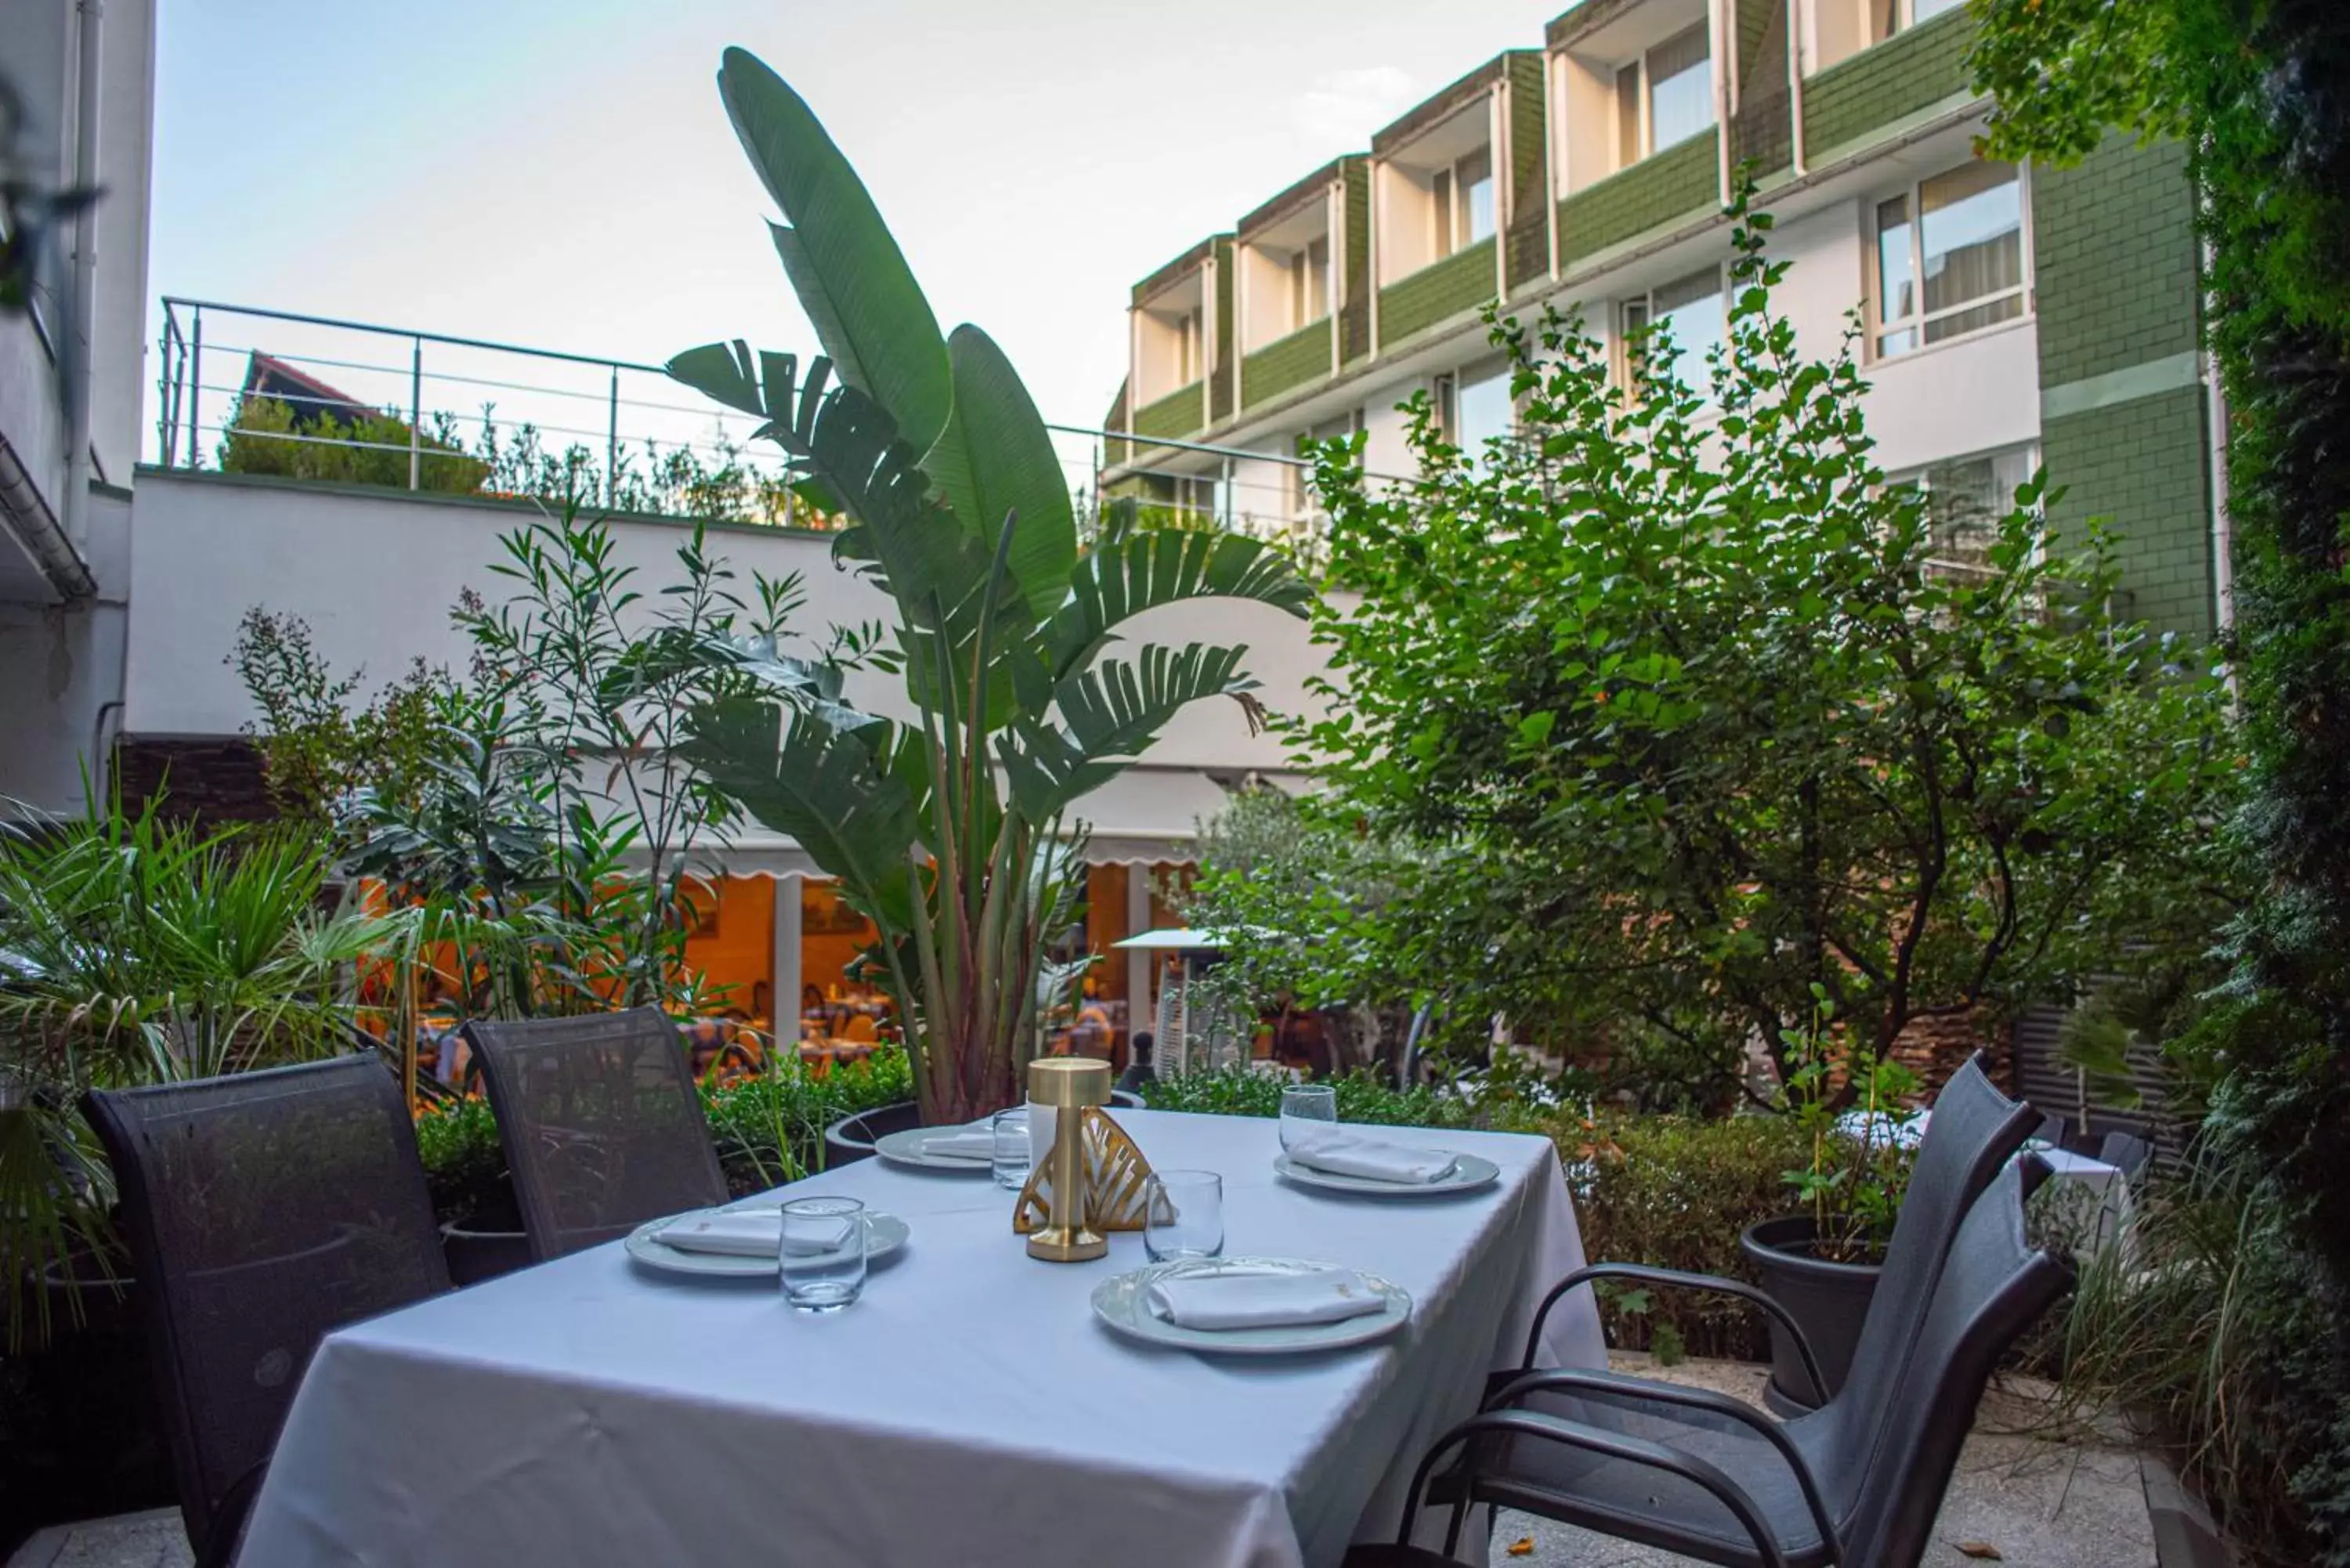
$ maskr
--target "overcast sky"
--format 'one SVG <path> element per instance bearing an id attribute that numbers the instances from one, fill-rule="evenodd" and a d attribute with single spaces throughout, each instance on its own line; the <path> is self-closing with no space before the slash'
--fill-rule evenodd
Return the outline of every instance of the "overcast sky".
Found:
<path id="1" fill-rule="evenodd" d="M 1373 130 L 1503 48 L 1540 47 L 1543 25 L 1566 0 L 1191 0 L 1175 8 L 1111 0 L 419 0 L 372 6 L 275 0 L 161 0 L 151 289 L 644 361 L 727 336 L 781 349 L 814 347 L 764 234 L 769 203 L 734 141 L 712 80 L 723 47 L 739 43 L 762 56 L 806 97 L 862 174 L 945 325 L 970 318 L 1003 343 L 1049 420 L 1097 425 L 1125 370 L 1123 311 L 1131 283 L 1337 153 L 1365 148 Z"/>

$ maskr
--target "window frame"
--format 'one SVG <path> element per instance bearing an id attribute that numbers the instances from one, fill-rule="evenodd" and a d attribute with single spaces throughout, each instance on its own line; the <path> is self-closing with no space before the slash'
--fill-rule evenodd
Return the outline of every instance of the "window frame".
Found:
<path id="1" fill-rule="evenodd" d="M 2027 161 L 2012 164 L 2019 217 L 2018 238 L 2022 282 L 2015 286 L 1930 311 L 1925 309 L 1923 185 L 1969 165 L 1954 164 L 1913 181 L 1896 192 L 1871 199 L 1868 203 L 1866 305 L 1867 326 L 1865 362 L 1873 364 L 1899 360 L 2033 320 L 2036 317 L 2036 257 L 2033 238 L 2031 167 Z M 1905 202 L 1910 236 L 1908 257 L 1918 306 L 1912 314 L 1889 321 L 1885 317 L 1882 207 L 1898 197 Z M 1989 306 L 2012 296 L 2020 296 L 2022 306 L 2016 315 L 1929 341 L 1926 332 L 1930 323 Z M 1887 352 L 1882 342 L 1891 333 L 1907 330 L 1916 337 L 1911 347 Z"/>
<path id="2" fill-rule="evenodd" d="M 1636 314 L 1642 327 L 1657 319 L 1656 299 L 1660 289 L 1696 277 L 1706 269 L 1700 268 L 1659 280 L 1634 296 L 1618 298 L 1614 306 L 1615 338 L 1612 348 L 1612 369 L 1618 386 L 1630 400 L 1638 401 L 1644 391 L 1639 365 L 1633 359 L 1631 340 Z M 1731 300 L 1727 262 L 1717 262 L 1712 268 L 1716 282 L 1714 295 L 1721 302 L 1724 341 L 1727 341 Z M 1716 401 L 1710 376 L 1704 383 L 1691 385 L 1710 407 Z M 1690 346 L 1679 345 L 1681 355 L 1692 352 Z"/>
<path id="3" fill-rule="evenodd" d="M 1461 155 L 1430 173 L 1431 265 L 1449 258 L 1498 234 L 1501 222 L 1499 204 L 1500 187 L 1495 175 L 1491 145 L 1482 145 Z M 1484 235 L 1472 234 L 1471 197 L 1474 183 L 1464 183 L 1461 175 L 1464 166 L 1481 158 L 1486 164 L 1482 182 L 1490 188 L 1493 227 Z"/>
<path id="4" fill-rule="evenodd" d="M 2019 452 L 2024 456 L 2026 478 L 2040 472 L 2045 461 L 2042 442 L 2036 439 L 2022 442 L 1972 451 L 1929 461 L 1886 476 L 1883 483 L 1887 488 L 1912 486 L 1928 498 L 1929 525 L 1932 491 L 1929 478 L 1936 468 L 1946 470 L 1975 462 L 1992 462 Z M 1960 559 L 1942 550 L 1943 540 L 1932 539 L 1926 563 L 1929 569 L 1982 579 L 1996 575 L 1996 569 L 1983 563 Z M 2004 499 L 2001 514 L 2012 504 L 2012 494 Z"/>
<path id="5" fill-rule="evenodd" d="M 1179 312 L 1174 322 L 1176 379 L 1173 389 L 1179 391 L 1203 379 L 1205 376 L 1204 351 L 1205 348 L 1204 305 L 1198 305 Z"/>
<path id="6" fill-rule="evenodd" d="M 1863 10 L 1863 47 L 1871 47 L 1908 33 L 1921 24 L 1916 15 L 1917 0 L 1857 0 Z M 1888 4 L 1892 6 L 1895 19 L 1889 30 L 1881 33 L 1877 31 L 1879 7 Z M 1930 21 L 1954 9 L 1963 9 L 1963 0 L 1955 0 L 1925 19 Z"/>
<path id="7" fill-rule="evenodd" d="M 1615 172 L 1622 171 L 1720 125 L 1715 59 L 1710 22 L 1700 21 L 1642 48 L 1629 60 L 1617 67 L 1610 83 L 1614 100 L 1609 119 Z M 1654 120 L 1655 76 L 1650 62 L 1653 56 L 1694 33 L 1705 36 L 1708 119 L 1704 126 L 1662 149 L 1656 144 Z M 1627 118 L 1623 99 L 1627 76 L 1635 81 L 1635 120 L 1638 149 L 1628 157 L 1623 144 Z"/>
<path id="8" fill-rule="evenodd" d="M 1288 298 L 1291 332 L 1301 331 L 1331 317 L 1331 266 L 1334 250 L 1327 232 L 1312 239 L 1294 252 L 1285 270 L 1289 273 Z M 1312 315 L 1305 314 L 1318 291 L 1320 308 Z M 1322 254 L 1318 265 L 1314 261 L 1315 247 L 1320 246 Z M 1314 286 L 1314 279 L 1319 278 L 1319 291 Z"/>

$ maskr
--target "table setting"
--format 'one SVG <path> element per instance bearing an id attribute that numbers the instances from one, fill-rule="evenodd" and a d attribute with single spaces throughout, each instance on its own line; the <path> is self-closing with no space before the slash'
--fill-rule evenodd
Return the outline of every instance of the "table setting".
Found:
<path id="1" fill-rule="evenodd" d="M 1095 1563 L 1228 1568 L 1334 1564 L 1350 1541 L 1392 1535 L 1413 1461 L 1440 1431 L 1474 1408 L 1485 1373 L 1515 1360 L 1544 1291 L 1584 1261 L 1572 1208 L 1548 1141 L 1514 1134 L 1346 1126 L 1323 1085 L 1305 1085 L 1278 1121 L 1109 1108 L 1106 1064 L 1060 1057 L 1032 1064 L 1029 1104 L 722 1207 L 650 1220 L 628 1237 L 344 1330 L 326 1342 L 298 1392 L 249 1538 L 269 1562 L 723 1561 Z M 1552 1364 L 1605 1366 L 1596 1314 L 1586 1302 L 1554 1314 L 1545 1332 Z"/>

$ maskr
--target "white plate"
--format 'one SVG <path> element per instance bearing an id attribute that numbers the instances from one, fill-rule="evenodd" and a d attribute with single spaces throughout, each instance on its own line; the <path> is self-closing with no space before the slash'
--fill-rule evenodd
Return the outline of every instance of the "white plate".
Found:
<path id="1" fill-rule="evenodd" d="M 934 1137 L 963 1132 L 967 1128 L 951 1127 L 943 1128 L 920 1127 L 882 1135 L 875 1143 L 876 1153 L 884 1160 L 896 1165 L 937 1171 L 967 1174 L 992 1174 L 991 1158 L 930 1154 L 926 1144 Z"/>
<path id="2" fill-rule="evenodd" d="M 1297 1163 L 1285 1153 L 1276 1156 L 1274 1164 L 1276 1173 L 1301 1185 L 1357 1195 L 1408 1199 L 1462 1193 L 1482 1189 L 1497 1181 L 1501 1168 L 1492 1161 L 1471 1154 L 1455 1154 L 1453 1169 L 1437 1179 L 1420 1183 L 1389 1181 L 1323 1171 Z"/>
<path id="3" fill-rule="evenodd" d="M 780 1268 L 779 1258 L 693 1251 L 671 1247 L 658 1238 L 657 1231 L 675 1220 L 690 1216 L 665 1216 L 640 1226 L 625 1240 L 624 1247 L 629 1257 L 649 1267 L 668 1272 L 705 1277 L 743 1278 L 777 1278 Z M 880 1262 L 904 1247 L 910 1237 L 910 1228 L 902 1219 L 877 1210 L 866 1211 L 868 1265 Z"/>
<path id="4" fill-rule="evenodd" d="M 1378 1276 L 1357 1271 L 1360 1278 L 1380 1294 L 1386 1304 L 1381 1312 L 1327 1324 L 1214 1331 L 1182 1327 L 1150 1312 L 1144 1299 L 1149 1286 L 1170 1273 L 1233 1272 L 1305 1273 L 1336 1266 L 1300 1259 L 1243 1257 L 1218 1260 L 1189 1259 L 1153 1264 L 1104 1280 L 1090 1297 L 1095 1314 L 1116 1331 L 1144 1341 L 1211 1354 L 1261 1355 L 1308 1353 L 1353 1346 L 1385 1338 L 1409 1323 L 1413 1303 L 1409 1293 Z"/>

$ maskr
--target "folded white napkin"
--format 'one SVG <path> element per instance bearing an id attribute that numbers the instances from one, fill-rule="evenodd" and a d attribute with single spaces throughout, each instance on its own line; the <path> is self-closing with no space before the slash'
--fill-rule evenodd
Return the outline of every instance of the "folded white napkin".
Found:
<path id="1" fill-rule="evenodd" d="M 1323 1135 L 1288 1150 L 1292 1161 L 1331 1174 L 1405 1184 L 1426 1184 L 1440 1178 L 1454 1167 L 1458 1157 L 1447 1151 L 1427 1149 L 1335 1133 Z"/>
<path id="2" fill-rule="evenodd" d="M 985 1123 L 969 1125 L 951 1132 L 935 1132 L 922 1140 L 920 1147 L 925 1154 L 935 1157 L 992 1160 L 994 1150 L 994 1139 L 992 1127 Z"/>
<path id="3" fill-rule="evenodd" d="M 1384 1299 L 1351 1270 L 1333 1269 L 1303 1273 L 1200 1272 L 1178 1274 L 1159 1280 L 1146 1292 L 1146 1306 L 1156 1314 L 1182 1327 L 1203 1330 L 1230 1330 L 1333 1323 L 1384 1310 Z"/>
<path id="4" fill-rule="evenodd" d="M 687 1215 L 662 1228 L 656 1235 L 666 1245 L 687 1251 L 773 1258 L 778 1256 L 783 1239 L 781 1212 L 774 1208 L 744 1210 L 722 1210 Z M 853 1220 L 842 1219 L 821 1230 L 813 1225 L 795 1226 L 787 1250 L 795 1255 L 812 1255 L 837 1250 L 848 1240 Z"/>

